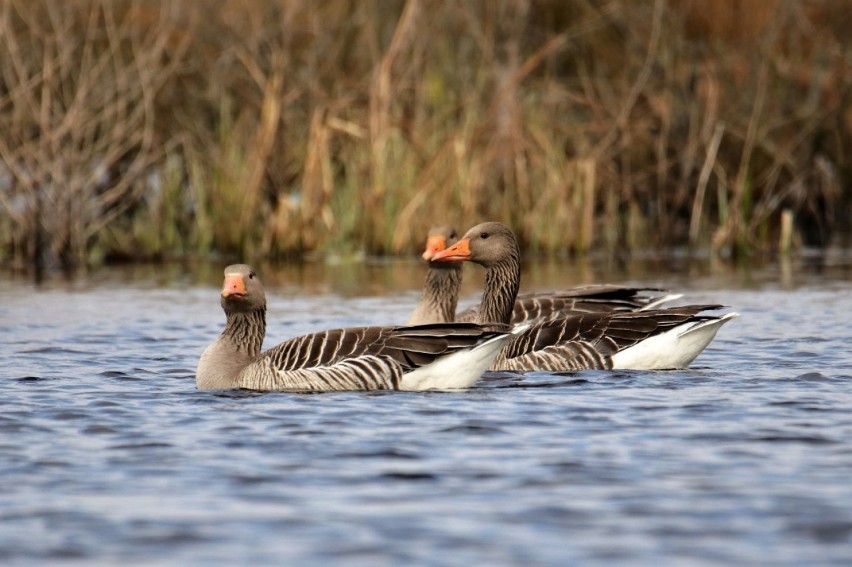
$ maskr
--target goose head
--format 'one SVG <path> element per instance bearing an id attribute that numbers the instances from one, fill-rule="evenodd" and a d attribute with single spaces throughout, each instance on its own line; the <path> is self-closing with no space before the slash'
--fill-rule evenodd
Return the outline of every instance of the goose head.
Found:
<path id="1" fill-rule="evenodd" d="M 222 307 L 226 313 L 244 313 L 265 308 L 266 304 L 265 293 L 262 285 L 254 270 L 247 264 L 235 264 L 227 267 L 224 271 L 224 281 L 220 296 L 220 300 Z"/>
<path id="2" fill-rule="evenodd" d="M 485 222 L 471 228 L 459 241 L 443 250 L 434 253 L 431 257 L 431 262 L 449 262 L 470 261 L 481 265 L 487 268 L 497 265 L 511 258 L 517 258 L 519 254 L 517 241 L 511 230 L 504 224 L 497 222 Z"/>
<path id="3" fill-rule="evenodd" d="M 425 251 L 422 253 L 422 258 L 427 261 L 431 261 L 433 256 L 437 253 L 456 243 L 459 238 L 458 233 L 455 227 L 450 225 L 444 225 L 431 228 L 428 233 Z"/>

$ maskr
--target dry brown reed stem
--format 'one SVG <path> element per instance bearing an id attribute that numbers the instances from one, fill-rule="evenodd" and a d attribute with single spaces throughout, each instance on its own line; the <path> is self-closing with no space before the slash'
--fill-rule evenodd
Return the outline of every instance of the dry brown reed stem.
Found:
<path id="1" fill-rule="evenodd" d="M 251 224 L 258 222 L 257 212 L 270 156 L 274 149 L 282 108 L 284 81 L 286 62 L 282 52 L 277 51 L 272 55 L 270 72 L 268 76 L 253 59 L 242 51 L 239 57 L 257 83 L 257 87 L 262 94 L 262 99 L 258 127 L 245 159 L 245 168 L 237 181 L 236 189 L 245 195 L 237 222 L 241 236 L 254 233 L 249 228 Z"/>
<path id="2" fill-rule="evenodd" d="M 178 26 L 165 8 L 150 15 L 158 21 L 155 27 L 137 28 L 134 18 L 137 13 L 149 10 L 142 2 L 129 2 L 119 8 L 107 0 L 82 1 L 47 9 L 36 3 L 8 0 L 2 4 L 3 82 L 11 87 L 2 97 L 0 156 L 11 180 L 12 196 L 21 200 L 22 207 L 3 202 L 7 210 L 16 212 L 17 232 L 23 239 L 37 243 L 25 253 L 25 260 L 40 269 L 47 263 L 72 268 L 87 261 L 88 242 L 109 223 L 135 203 L 145 189 L 143 176 L 162 154 L 155 140 L 153 105 L 156 93 L 175 68 L 163 58 L 167 50 L 178 55 L 187 45 L 176 32 Z M 32 49 L 34 40 L 40 49 Z"/>
<path id="3" fill-rule="evenodd" d="M 794 242 L 826 242 L 850 205 L 851 114 L 845 102 L 852 91 L 850 16 L 831 1 L 742 3 L 735 0 L 658 0 L 651 2 L 486 2 L 252 0 L 250 11 L 243 0 L 168 2 L 161 0 L 0 0 L 0 258 L 73 264 L 87 259 L 153 257 L 184 252 L 238 255 L 247 260 L 315 252 L 408 254 L 421 247 L 423 233 L 436 221 L 469 226 L 488 217 L 510 223 L 527 249 L 553 253 L 687 244 L 719 247 L 777 248 L 785 208 L 794 214 Z"/>
<path id="4" fill-rule="evenodd" d="M 334 185 L 332 167 L 329 159 L 330 153 L 331 130 L 326 119 L 328 112 L 325 108 L 319 108 L 314 111 L 311 120 L 302 187 L 300 224 L 317 228 L 321 226 L 326 230 L 331 231 L 336 229 L 335 220 L 327 204 L 328 200 L 332 194 Z M 321 236 L 309 229 L 301 231 L 308 240 L 305 244 L 315 247 Z"/>
<path id="5" fill-rule="evenodd" d="M 641 69 L 636 79 L 633 83 L 615 118 L 613 123 L 607 134 L 598 142 L 593 150 L 593 155 L 600 155 L 609 147 L 626 128 L 628 119 L 636 104 L 637 100 L 645 89 L 651 73 L 659 47 L 661 34 L 663 10 L 666 0 L 654 0 L 651 32 Z"/>
<path id="6" fill-rule="evenodd" d="M 779 241 L 779 252 L 784 255 L 789 254 L 792 248 L 793 234 L 793 221 L 794 215 L 790 209 L 784 209 L 781 214 L 781 227 Z"/>
<path id="7" fill-rule="evenodd" d="M 391 134 L 391 122 L 390 115 L 394 97 L 393 80 L 394 65 L 398 62 L 404 50 L 412 40 L 421 9 L 419 0 L 407 0 L 401 14 L 388 48 L 383 54 L 375 74 L 370 93 L 370 121 L 371 167 L 370 186 L 368 193 L 367 210 L 372 212 L 383 208 L 383 200 L 388 190 L 387 181 L 389 164 L 388 139 Z M 384 215 L 369 214 L 369 231 L 366 237 L 376 237 L 384 232 Z M 381 246 L 379 239 L 371 241 L 374 246 Z"/>
<path id="8" fill-rule="evenodd" d="M 764 105 L 768 90 L 769 58 L 763 57 L 759 68 L 756 89 L 756 95 L 747 127 L 746 135 L 736 177 L 734 183 L 731 209 L 726 225 L 714 236 L 714 246 L 717 250 L 722 247 L 730 247 L 742 238 L 741 229 L 745 213 L 744 209 L 744 199 L 751 190 L 751 185 L 753 181 L 750 167 Z"/>
<path id="9" fill-rule="evenodd" d="M 689 241 L 692 246 L 697 245 L 707 184 L 717 157 L 718 150 L 721 143 L 725 127 L 724 123 L 719 122 L 716 126 L 710 143 L 707 152 L 705 160 L 699 175 L 695 197 L 693 203 L 689 232 Z"/>

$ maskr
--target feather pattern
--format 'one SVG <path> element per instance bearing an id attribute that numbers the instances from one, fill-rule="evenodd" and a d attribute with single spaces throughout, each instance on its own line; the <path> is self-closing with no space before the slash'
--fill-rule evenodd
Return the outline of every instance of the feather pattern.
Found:
<path id="1" fill-rule="evenodd" d="M 452 322 L 456 319 L 455 314 L 462 281 L 460 266 L 456 264 L 446 264 L 440 267 L 430 265 L 424 285 L 421 298 L 411 315 L 407 323 L 409 325 Z M 446 266 L 451 266 L 450 270 Z"/>
<path id="2" fill-rule="evenodd" d="M 693 305 L 656 311 L 613 313 L 591 313 L 549 320 L 535 324 L 505 346 L 492 365 L 492 369 L 521 371 L 529 369 L 555 371 L 590 369 L 613 369 L 613 355 L 636 345 L 652 336 L 661 334 L 688 323 L 718 319 L 714 316 L 699 315 L 702 311 L 720 309 L 721 305 Z"/>
<path id="3" fill-rule="evenodd" d="M 405 375 L 423 369 L 451 357 L 459 362 L 459 370 L 448 378 L 440 376 L 442 387 L 468 387 L 474 383 L 497 354 L 503 343 L 509 338 L 507 325 L 491 325 L 487 327 L 471 323 L 454 323 L 401 327 L 361 327 L 329 330 L 296 337 L 260 353 L 266 329 L 266 300 L 262 287 L 250 267 L 237 264 L 226 269 L 226 284 L 238 277 L 245 291 L 233 292 L 226 286 L 222 293 L 222 304 L 227 316 L 226 327 L 219 339 L 206 349 L 199 362 L 195 379 L 200 389 L 244 388 L 258 390 L 315 391 L 366 390 L 397 390 L 406 388 Z M 417 379 L 416 390 L 433 387 L 428 380 Z"/>
<path id="4" fill-rule="evenodd" d="M 399 390 L 402 374 L 402 368 L 393 361 L 382 356 L 366 355 L 358 358 L 345 359 L 332 365 L 325 366 L 307 367 L 284 370 L 277 366 L 271 358 L 265 358 L 245 368 L 239 375 L 239 388 L 267 391 L 295 391 L 304 392 L 370 390 Z"/>
<path id="5" fill-rule="evenodd" d="M 429 262 L 429 268 L 423 288 L 421 298 L 408 321 L 408 325 L 414 325 L 434 323 L 444 323 L 454 321 L 461 284 L 461 265 L 454 263 L 437 263 Z M 428 261 L 435 252 L 445 249 L 449 245 L 454 244 L 458 238 L 457 230 L 451 226 L 439 226 L 430 230 L 427 239 L 426 249 L 422 255 L 423 259 Z"/>
<path id="6" fill-rule="evenodd" d="M 710 342 L 721 325 L 736 314 L 723 316 L 699 315 L 703 311 L 721 308 L 717 305 L 694 305 L 674 308 L 629 312 L 593 312 L 558 315 L 537 319 L 524 331 L 514 335 L 491 365 L 490 370 L 528 371 L 533 370 L 566 371 L 584 369 L 609 369 L 621 366 L 622 361 L 643 368 L 670 368 L 688 365 Z M 519 249 L 513 233 L 504 225 L 492 222 L 480 224 L 468 231 L 459 244 L 435 255 L 433 261 L 471 260 L 486 267 L 485 290 L 475 321 L 482 324 L 494 321 L 510 323 L 520 280 Z M 659 343 L 659 347 L 638 349 L 652 338 Z M 694 329 L 696 334 L 688 340 L 680 340 Z M 663 348 L 675 350 L 670 354 L 654 351 Z M 678 352 L 677 348 L 689 348 L 688 352 Z M 629 356 L 620 353 L 634 353 Z"/>
<path id="7" fill-rule="evenodd" d="M 261 351 L 266 325 L 266 311 L 265 307 L 242 314 L 232 313 L 227 314 L 226 326 L 222 334 L 230 339 L 236 346 L 238 351 L 243 352 L 250 356 L 255 356 Z"/>
<path id="8" fill-rule="evenodd" d="M 546 319 L 581 313 L 602 313 L 620 311 L 637 311 L 676 296 L 646 296 L 646 292 L 660 292 L 665 291 L 654 288 L 643 288 L 601 285 L 593 285 L 553 292 L 535 292 L 519 294 L 514 303 L 511 321 L 513 325 L 539 319 Z M 479 306 L 471 306 L 456 315 L 455 321 L 474 322 L 478 320 Z"/>
<path id="9" fill-rule="evenodd" d="M 475 322 L 484 323 L 491 323 L 496 322 L 507 323 L 511 322 L 514 305 L 520 284 L 520 261 L 518 248 L 514 247 L 509 252 L 505 259 L 505 263 L 498 264 L 485 272 L 485 288 L 488 293 L 484 293 L 479 308 L 479 314 Z M 517 266 L 517 275 L 513 272 Z"/>

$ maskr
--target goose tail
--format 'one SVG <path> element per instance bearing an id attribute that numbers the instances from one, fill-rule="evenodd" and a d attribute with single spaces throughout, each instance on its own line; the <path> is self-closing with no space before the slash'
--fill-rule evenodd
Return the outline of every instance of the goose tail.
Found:
<path id="1" fill-rule="evenodd" d="M 451 390 L 471 388 L 488 368 L 499 353 L 504 345 L 513 335 L 507 333 L 490 337 L 470 348 L 440 358 L 429 364 L 407 373 L 403 376 L 400 389 L 420 391 L 425 390 Z"/>
<path id="2" fill-rule="evenodd" d="M 702 317 L 697 320 L 689 321 L 660 334 L 652 336 L 612 356 L 613 369 L 657 370 L 686 368 L 710 344 L 723 324 L 739 316 L 736 311 L 717 317 Z"/>

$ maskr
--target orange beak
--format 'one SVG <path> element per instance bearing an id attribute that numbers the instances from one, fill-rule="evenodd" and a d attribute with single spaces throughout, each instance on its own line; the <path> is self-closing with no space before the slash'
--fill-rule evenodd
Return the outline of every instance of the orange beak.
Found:
<path id="1" fill-rule="evenodd" d="M 471 259 L 470 242 L 470 238 L 464 238 L 448 248 L 437 252 L 432 255 L 431 261 L 463 261 Z"/>
<path id="2" fill-rule="evenodd" d="M 227 298 L 244 299 L 247 295 L 247 293 L 243 276 L 239 274 L 226 274 L 224 281 L 223 288 L 221 292 L 221 298 Z"/>
<path id="3" fill-rule="evenodd" d="M 427 238 L 426 249 L 421 256 L 425 260 L 430 261 L 435 253 L 442 251 L 446 248 L 446 240 L 444 236 L 440 235 L 430 236 Z"/>

